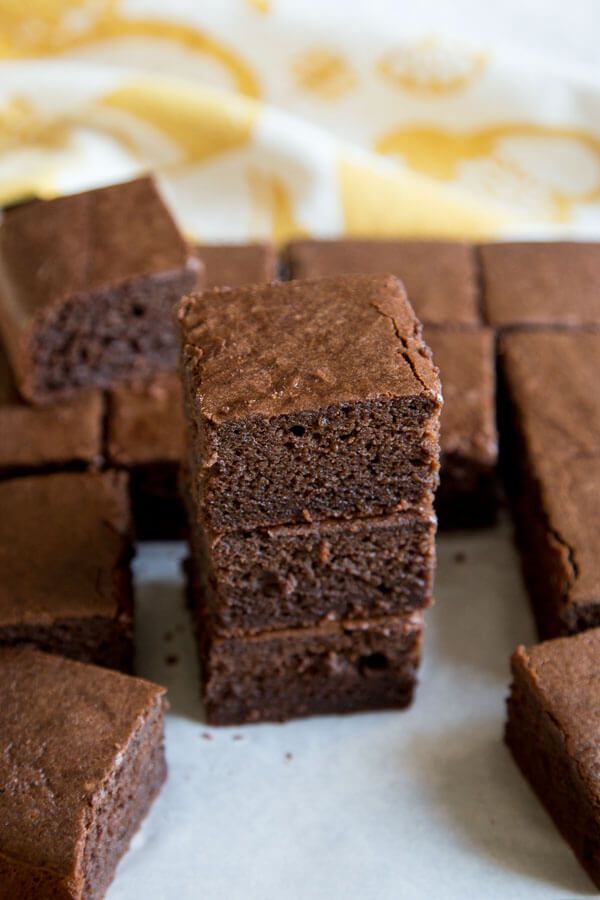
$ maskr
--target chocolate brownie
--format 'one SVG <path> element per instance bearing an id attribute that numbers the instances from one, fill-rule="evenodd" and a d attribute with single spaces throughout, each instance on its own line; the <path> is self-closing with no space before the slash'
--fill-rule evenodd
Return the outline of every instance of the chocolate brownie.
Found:
<path id="1" fill-rule="evenodd" d="M 203 600 L 220 634 L 235 634 L 280 628 L 310 627 L 323 621 L 352 620 L 398 616 L 431 605 L 435 554 L 434 543 L 436 523 L 431 509 L 418 517 L 399 514 L 351 521 L 335 520 L 208 535 L 192 528 L 192 552 L 204 582 Z"/>
<path id="2" fill-rule="evenodd" d="M 484 309 L 487 323 L 500 328 L 518 325 L 541 326 L 600 326 L 600 242 L 520 242 L 482 245 L 479 249 L 481 262 Z"/>
<path id="3" fill-rule="evenodd" d="M 100 463 L 102 456 L 102 427 L 103 407 L 102 396 L 99 391 L 90 391 L 61 404 L 44 408 L 27 406 L 18 395 L 5 353 L 0 344 L 0 478 L 24 473 L 90 467 Z"/>
<path id="4" fill-rule="evenodd" d="M 423 613 L 413 613 L 404 617 L 352 622 L 325 622 L 313 628 L 273 630 L 253 635 L 223 636 L 213 625 L 201 597 L 191 601 L 196 611 L 196 622 L 206 717 L 209 723 L 223 725 L 262 721 L 280 721 L 308 715 L 349 713 L 363 710 L 406 707 L 412 701 L 420 658 Z M 191 591 L 200 591 L 197 585 L 190 584 Z"/>
<path id="5" fill-rule="evenodd" d="M 425 338 L 432 351 L 434 363 L 439 367 L 444 401 L 441 419 L 441 465 L 440 486 L 436 496 L 436 509 L 441 528 L 478 527 L 493 524 L 497 509 L 496 475 L 498 452 L 495 401 L 495 362 L 494 333 L 489 329 L 482 328 L 457 330 L 425 328 Z"/>
<path id="6" fill-rule="evenodd" d="M 582 454 L 592 454 L 600 451 L 600 396 L 597 390 L 597 377 L 600 370 L 600 334 L 578 332 L 516 331 L 502 334 L 499 347 L 502 394 L 501 412 L 504 423 L 501 434 L 507 452 L 514 460 L 513 473 L 520 464 L 530 468 L 535 459 L 549 456 L 566 458 Z"/>
<path id="7" fill-rule="evenodd" d="M 277 260 L 273 246 L 266 243 L 255 243 L 251 244 L 199 244 L 195 249 L 205 268 L 205 288 L 224 286 L 237 287 L 244 284 L 268 282 L 276 278 L 277 270 Z"/>
<path id="8" fill-rule="evenodd" d="M 440 382 L 417 321 L 400 282 L 394 276 L 343 276 L 335 278 L 208 291 L 184 299 L 179 310 L 183 336 L 183 381 L 188 420 L 192 485 L 206 526 L 214 532 L 330 518 L 381 515 L 426 507 L 438 481 Z"/>
<path id="9" fill-rule="evenodd" d="M 342 240 L 310 240 L 293 242 L 286 248 L 290 277 L 300 279 L 311 279 L 343 274 L 368 274 L 391 273 L 401 278 L 418 318 L 426 324 L 440 325 L 457 324 L 475 325 L 480 324 L 478 277 L 474 247 L 466 243 L 435 241 L 367 240 L 346 239 Z"/>
<path id="10" fill-rule="evenodd" d="M 15 900 L 60 898 L 66 900 L 103 897 L 117 866 L 166 778 L 163 739 L 164 689 L 149 682 L 31 650 L 23 649 L 0 649 L 0 895 Z"/>
<path id="11" fill-rule="evenodd" d="M 179 471 L 184 452 L 184 439 L 185 427 L 180 377 L 175 373 L 162 373 L 148 383 L 119 385 L 114 387 L 108 395 L 106 434 L 106 450 L 109 464 L 129 470 L 133 513 L 138 537 L 144 539 L 166 539 L 182 537 L 184 532 L 184 513 L 179 490 Z"/>
<path id="12" fill-rule="evenodd" d="M 148 376 L 158 371 L 177 367 L 177 340 L 172 324 L 172 306 L 183 294 L 197 287 L 202 266 L 186 245 L 150 177 L 131 182 L 47 201 L 27 203 L 5 212 L 0 225 L 0 328 L 21 393 L 30 401 L 43 404 L 72 394 L 84 387 L 107 387 L 123 378 Z"/>
<path id="13" fill-rule="evenodd" d="M 598 535 L 600 531 L 600 456 L 576 458 L 568 461 L 558 458 L 537 459 L 529 480 L 517 503 L 516 527 L 525 576 L 541 637 L 556 637 L 600 625 L 600 561 L 598 555 Z"/>
<path id="14" fill-rule="evenodd" d="M 13 479 L 0 484 L 0 637 L 0 645 L 34 644 L 40 648 L 84 661 L 129 670 L 132 664 L 133 601 L 129 563 L 133 550 L 126 474 L 110 472 L 102 473 L 65 473 Z"/>
<path id="15" fill-rule="evenodd" d="M 600 890 L 600 786 L 598 775 L 600 768 L 600 721 L 598 715 L 600 704 L 600 629 L 594 629 L 578 636 L 553 640 L 530 648 L 518 647 L 512 658 L 513 681 L 508 706 L 507 742 L 521 770 L 552 817 L 559 830 L 596 885 Z"/>

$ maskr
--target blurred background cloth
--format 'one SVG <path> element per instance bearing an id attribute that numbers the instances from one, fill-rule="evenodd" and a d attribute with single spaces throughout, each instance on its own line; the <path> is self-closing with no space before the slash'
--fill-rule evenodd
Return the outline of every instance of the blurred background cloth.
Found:
<path id="1" fill-rule="evenodd" d="M 470 236 L 503 234 L 598 236 L 600 231 L 600 2 L 596 1 L 507 0 L 493 5 L 470 0 L 402 2 L 398 0 L 216 0 L 200 3 L 193 0 L 0 0 L 0 205 L 34 194 L 44 197 L 125 179 L 145 170 L 155 171 L 187 234 L 206 241 L 336 234 Z"/>

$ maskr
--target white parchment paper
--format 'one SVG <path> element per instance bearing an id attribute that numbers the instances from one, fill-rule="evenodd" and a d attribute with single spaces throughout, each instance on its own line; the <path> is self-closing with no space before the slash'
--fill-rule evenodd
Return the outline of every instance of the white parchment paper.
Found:
<path id="1" fill-rule="evenodd" d="M 532 642 L 534 634 L 508 523 L 492 531 L 444 536 L 440 539 L 435 608 L 429 614 L 422 678 L 415 705 L 410 711 L 312 719 L 284 724 L 218 729 L 205 726 L 198 697 L 197 661 L 184 604 L 180 566 L 182 545 L 150 544 L 141 548 L 136 564 L 138 612 L 138 673 L 168 686 L 171 708 L 166 722 L 169 781 L 120 867 L 108 900 L 283 900 L 404 900 L 573 898 L 594 893 L 591 885 L 516 768 L 501 740 L 510 653 L 519 642 Z"/>

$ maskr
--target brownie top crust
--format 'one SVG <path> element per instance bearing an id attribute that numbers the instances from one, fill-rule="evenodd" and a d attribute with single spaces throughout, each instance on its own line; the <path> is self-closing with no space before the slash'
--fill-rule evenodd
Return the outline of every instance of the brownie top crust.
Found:
<path id="1" fill-rule="evenodd" d="M 200 263 L 190 252 L 151 178 L 145 177 L 133 181 L 45 201 L 36 201 L 10 209 L 0 219 L 0 306 L 5 309 L 0 319 L 11 317 L 12 322 L 22 323 L 46 307 L 62 301 L 75 294 L 97 292 L 144 276 L 168 274 L 187 266 L 200 269 Z"/>
<path id="2" fill-rule="evenodd" d="M 561 573 L 559 579 L 559 587 L 562 592 L 562 602 L 572 608 L 600 603 L 600 566 L 598 562 L 597 536 L 600 532 L 600 456 L 579 457 L 567 462 L 561 459 L 543 458 L 536 461 L 535 473 L 550 542 L 556 555 L 561 561 Z"/>
<path id="3" fill-rule="evenodd" d="M 422 339 L 421 329 L 399 280 L 391 275 L 375 276 L 348 276 L 266 285 L 253 285 L 233 290 L 217 289 L 183 298 L 180 308 L 185 368 L 193 372 L 192 381 L 202 404 L 204 417 L 216 423 L 260 416 L 272 417 L 354 401 L 420 395 L 440 402 L 439 376 Z"/>
<path id="4" fill-rule="evenodd" d="M 497 438 L 495 420 L 495 373 L 494 334 L 491 329 L 481 328 L 470 330 L 443 330 L 428 327 L 425 331 L 425 338 L 432 351 L 434 363 L 439 367 L 444 397 L 444 404 L 441 415 L 441 430 L 440 441 L 442 453 L 471 457 L 475 455 L 480 460 L 495 462 L 497 455 Z"/>
<path id="5" fill-rule="evenodd" d="M 497 328 L 520 324 L 566 326 L 600 326 L 600 242 L 524 242 L 489 244 L 480 247 L 484 307 L 487 322 Z"/>
<path id="6" fill-rule="evenodd" d="M 124 473 L 107 472 L 103 473 L 67 473 L 14 479 L 0 483 L 0 573 L 0 625 L 29 624 L 51 624 L 55 619 L 80 618 L 107 615 L 114 617 L 119 610 L 118 569 L 129 561 L 131 534 L 127 478 Z"/>
<path id="7" fill-rule="evenodd" d="M 87 391 L 77 397 L 58 405 L 42 408 L 25 405 L 18 394 L 6 355 L 0 342 L 0 474 L 80 463 L 90 465 L 95 464 L 100 460 L 102 452 L 102 431 L 103 399 L 100 391 Z"/>
<path id="8" fill-rule="evenodd" d="M 82 875 L 81 862 L 89 820 L 95 800 L 110 776 L 119 769 L 136 734 L 163 700 L 164 689 L 154 684 L 112 671 L 27 649 L 0 649 L 0 838 L 0 855 L 21 865 L 42 869 L 67 880 L 74 896 L 80 896 Z"/>
<path id="9" fill-rule="evenodd" d="M 391 272 L 402 280 L 419 319 L 426 324 L 480 324 L 475 248 L 467 243 L 435 241 L 358 240 L 351 239 L 334 241 L 305 240 L 291 243 L 286 251 L 291 278 L 310 279 L 343 274 L 373 274 Z"/>
<path id="10" fill-rule="evenodd" d="M 580 776 L 588 778 L 597 797 L 600 793 L 597 774 L 600 763 L 600 669 L 597 662 L 600 657 L 600 629 L 596 628 L 577 635 L 551 640 L 527 648 L 519 646 L 512 657 L 513 672 L 527 682 L 537 701 L 560 730 L 564 738 L 566 752 L 576 758 Z"/>
<path id="11" fill-rule="evenodd" d="M 126 466 L 157 462 L 180 462 L 184 453 L 184 422 L 181 382 L 178 373 L 159 373 L 150 383 L 122 384 L 114 387 L 108 395 L 107 436 L 107 455 L 110 462 Z"/>
<path id="12" fill-rule="evenodd" d="M 194 248 L 205 266 L 205 289 L 221 286 L 237 287 L 241 285 L 268 282 L 276 277 L 277 260 L 273 245 L 266 243 L 255 243 L 253 244 L 200 244 Z"/>
<path id="13" fill-rule="evenodd" d="M 591 454 L 600 450 L 600 396 L 597 389 L 597 380 L 600 369 L 600 334 L 577 332 L 530 331 L 508 332 L 502 335 L 500 342 L 501 369 L 510 397 L 517 426 L 530 458 L 548 455 L 565 457 L 583 453 Z"/>

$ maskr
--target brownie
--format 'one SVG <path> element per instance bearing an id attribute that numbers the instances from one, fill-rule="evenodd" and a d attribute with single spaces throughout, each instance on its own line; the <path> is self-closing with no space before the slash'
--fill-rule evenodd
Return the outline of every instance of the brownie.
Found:
<path id="1" fill-rule="evenodd" d="M 182 329 L 184 394 L 188 416 L 191 480 L 205 526 L 215 532 L 331 518 L 383 515 L 426 507 L 438 481 L 440 390 L 439 378 L 401 283 L 394 276 L 343 276 L 326 279 L 207 291 L 184 299 L 179 312 Z"/>
<path id="2" fill-rule="evenodd" d="M 409 516 L 398 514 L 352 521 L 334 520 L 208 535 L 192 527 L 192 551 L 203 581 L 203 601 L 219 633 L 230 635 L 282 628 L 310 627 L 323 621 L 352 620 L 398 616 L 431 605 L 435 555 L 434 545 L 436 522 L 430 506 L 429 515 Z"/>
<path id="3" fill-rule="evenodd" d="M 185 428 L 180 379 L 178 373 L 162 373 L 148 383 L 119 385 L 114 387 L 108 396 L 106 435 L 106 450 L 109 464 L 129 470 L 132 505 L 137 537 L 144 539 L 169 539 L 182 537 L 184 533 L 184 513 L 179 490 L 179 471 L 184 452 L 184 436 Z"/>
<path id="4" fill-rule="evenodd" d="M 444 401 L 441 419 L 441 463 L 440 486 L 436 495 L 436 510 L 441 528 L 478 527 L 494 524 L 497 506 L 496 473 L 498 454 L 495 401 L 495 360 L 494 333 L 489 329 L 483 328 L 456 330 L 425 328 L 425 338 L 432 351 L 434 363 L 439 367 Z"/>
<path id="5" fill-rule="evenodd" d="M 600 785 L 598 774 L 600 767 L 600 670 L 600 630 L 595 629 L 573 637 L 556 639 L 529 648 L 519 647 L 512 657 L 513 681 L 508 706 L 507 742 L 519 767 L 552 817 L 560 832 L 596 885 L 600 890 Z"/>
<path id="6" fill-rule="evenodd" d="M 196 245 L 195 250 L 205 267 L 205 288 L 212 288 L 222 286 L 238 287 L 244 284 L 268 282 L 275 279 L 277 272 L 277 261 L 275 251 L 272 245 L 267 243 L 225 244 L 204 244 Z"/>
<path id="7" fill-rule="evenodd" d="M 297 279 L 311 279 L 343 274 L 368 274 L 391 273 L 401 278 L 417 315 L 423 323 L 437 325 L 460 324 L 476 325 L 480 323 L 478 277 L 475 252 L 470 244 L 456 242 L 428 241 L 344 239 L 346 240 L 306 240 L 293 242 L 286 248 L 290 277 Z"/>
<path id="8" fill-rule="evenodd" d="M 102 394 L 98 391 L 89 391 L 61 404 L 44 408 L 28 406 L 19 397 L 6 356 L 0 343 L 0 478 L 14 475 L 37 472 L 91 467 L 99 464 L 102 457 L 102 429 L 103 407 Z"/>
<path id="9" fill-rule="evenodd" d="M 600 531 L 600 456 L 574 458 L 570 461 L 549 458 L 536 460 L 532 476 L 517 503 L 516 527 L 525 577 L 541 637 L 546 638 L 569 634 L 600 625 L 600 562 L 598 556 L 598 535 Z"/>
<path id="10" fill-rule="evenodd" d="M 84 661 L 127 670 L 132 669 L 133 605 L 130 566 L 132 539 L 126 474 L 108 471 L 104 473 L 63 473 L 13 479 L 0 483 L 0 572 L 0 645 L 30 644 Z"/>
<path id="11" fill-rule="evenodd" d="M 423 613 L 416 612 L 403 617 L 351 622 L 325 622 L 312 628 L 281 629 L 226 637 L 215 627 L 200 596 L 193 599 L 202 677 L 202 689 L 207 722 L 222 725 L 262 721 L 279 721 L 311 715 L 351 713 L 366 710 L 407 707 L 412 701 L 420 658 Z M 201 592 L 192 574 L 189 587 L 192 592 Z"/>
<path id="12" fill-rule="evenodd" d="M 566 458 L 582 454 L 592 454 L 600 451 L 600 396 L 597 390 L 597 375 L 600 370 L 600 333 L 541 331 L 507 332 L 500 337 L 499 352 L 502 391 L 501 412 L 504 423 L 501 433 L 507 453 L 510 457 L 513 476 L 518 466 L 531 467 L 533 460 L 549 456 Z"/>
<path id="13" fill-rule="evenodd" d="M 480 250 L 484 309 L 487 322 L 496 327 L 503 328 L 517 325 L 538 326 L 600 326 L 600 242 L 519 242 L 481 245 Z"/>
<path id="14" fill-rule="evenodd" d="M 198 285 L 202 266 L 198 259 L 190 252 L 150 177 L 52 200 L 27 203 L 6 211 L 0 224 L 0 328 L 21 394 L 34 403 L 44 403 L 73 394 L 82 387 L 106 387 L 127 377 L 145 378 L 156 371 L 174 369 L 177 362 L 177 340 L 172 324 L 172 308 L 175 301 Z"/>
<path id="15" fill-rule="evenodd" d="M 55 900 L 79 900 L 103 897 L 117 866 L 165 780 L 166 770 L 163 741 L 164 688 L 142 680 L 25 648 L 0 649 L 0 895 L 13 900 Z"/>

